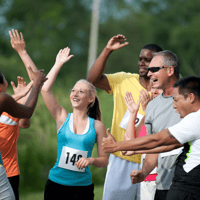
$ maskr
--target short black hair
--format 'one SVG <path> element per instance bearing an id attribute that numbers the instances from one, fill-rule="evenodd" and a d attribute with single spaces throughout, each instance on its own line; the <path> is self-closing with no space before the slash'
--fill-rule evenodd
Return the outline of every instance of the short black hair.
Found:
<path id="1" fill-rule="evenodd" d="M 173 88 L 178 88 L 179 90 L 179 94 L 183 95 L 185 99 L 187 98 L 188 94 L 193 93 L 198 99 L 200 102 L 200 77 L 192 76 L 187 76 L 185 77 L 180 79 L 175 82 L 173 86 L 175 87 Z"/>
<path id="2" fill-rule="evenodd" d="M 0 72 L 0 84 L 3 84 L 4 82 L 3 76 L 4 77 L 1 71 Z"/>
<path id="3" fill-rule="evenodd" d="M 163 49 L 159 46 L 155 44 L 149 44 L 145 45 L 142 49 L 148 49 L 155 52 L 163 51 Z"/>

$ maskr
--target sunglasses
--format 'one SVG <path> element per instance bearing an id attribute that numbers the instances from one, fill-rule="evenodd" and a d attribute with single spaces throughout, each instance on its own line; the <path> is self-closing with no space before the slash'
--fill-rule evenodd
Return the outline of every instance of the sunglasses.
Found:
<path id="1" fill-rule="evenodd" d="M 160 67 L 153 67 L 149 68 L 148 66 L 147 70 L 152 72 L 153 73 L 159 71 L 160 69 L 167 68 L 167 67 L 162 66 Z"/>

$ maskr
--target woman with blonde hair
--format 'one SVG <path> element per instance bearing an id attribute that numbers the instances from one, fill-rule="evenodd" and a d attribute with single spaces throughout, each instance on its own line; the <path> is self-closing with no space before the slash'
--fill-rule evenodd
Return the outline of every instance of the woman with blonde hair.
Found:
<path id="1" fill-rule="evenodd" d="M 87 199 L 94 199 L 94 192 L 93 194 L 94 187 L 92 181 L 91 173 L 88 165 L 93 165 L 96 167 L 106 167 L 108 163 L 108 154 L 103 151 L 101 146 L 102 138 L 106 136 L 106 131 L 104 125 L 100 120 L 101 116 L 98 99 L 96 95 L 96 89 L 91 83 L 85 80 L 79 80 L 71 90 L 70 99 L 73 109 L 73 113 L 68 113 L 56 100 L 51 90 L 52 87 L 60 70 L 64 63 L 68 62 L 74 55 L 69 55 L 70 51 L 68 47 L 60 50 L 56 58 L 55 64 L 47 75 L 48 81 L 43 86 L 41 91 L 45 104 L 56 122 L 57 128 L 57 137 L 58 147 L 57 160 L 54 166 L 50 171 L 48 180 L 45 187 L 44 199 L 60 199 L 64 198 L 69 199 L 79 199 L 83 198 L 83 194 L 86 195 Z M 96 158 L 91 157 L 93 147 L 97 141 L 98 157 Z"/>

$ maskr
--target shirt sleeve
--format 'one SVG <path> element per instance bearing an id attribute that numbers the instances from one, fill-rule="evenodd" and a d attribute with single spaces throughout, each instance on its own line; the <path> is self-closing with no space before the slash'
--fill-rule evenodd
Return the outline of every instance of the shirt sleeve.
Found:
<path id="1" fill-rule="evenodd" d="M 114 91 L 116 87 L 122 83 L 122 81 L 128 78 L 133 76 L 133 74 L 122 72 L 116 72 L 118 73 L 110 74 L 105 74 L 106 78 L 107 77 L 111 90 L 110 89 L 109 94 L 113 94 L 113 90 Z"/>
<path id="2" fill-rule="evenodd" d="M 195 140 L 200 138 L 200 117 L 196 114 L 198 113 L 192 113 L 190 114 L 189 114 L 184 118 L 177 124 L 169 128 L 168 128 L 171 134 L 182 144 L 186 143 L 187 142 Z"/>

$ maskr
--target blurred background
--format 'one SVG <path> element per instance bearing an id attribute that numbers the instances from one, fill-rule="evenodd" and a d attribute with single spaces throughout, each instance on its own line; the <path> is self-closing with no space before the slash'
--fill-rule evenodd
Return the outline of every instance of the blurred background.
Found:
<path id="1" fill-rule="evenodd" d="M 200 5 L 200 1 L 196 0 L 139 0 L 141 1 L 133 0 L 99 0 L 99 18 L 97 27 L 96 25 L 97 36 L 91 36 L 92 0 L 50 0 L 46 1 L 36 0 L 0 0 L 0 69 L 5 76 L 8 82 L 13 81 L 17 84 L 17 76 L 22 76 L 28 83 L 29 80 L 24 66 L 17 53 L 11 47 L 8 31 L 14 28 L 23 33 L 28 53 L 39 69 L 44 69 L 46 75 L 54 64 L 56 56 L 60 49 L 69 46 L 74 57 L 68 63 L 63 66 L 53 87 L 53 91 L 59 103 L 70 112 L 72 111 L 71 104 L 69 100 L 70 89 L 72 88 L 76 81 L 82 78 L 86 78 L 88 68 L 92 64 L 88 64 L 90 38 L 96 37 L 97 41 L 96 51 L 96 56 L 99 55 L 111 37 L 118 34 L 124 34 L 129 44 L 129 45 L 111 54 L 106 66 L 105 73 L 111 73 L 122 71 L 134 73 L 138 72 L 137 62 L 140 51 L 143 46 L 150 43 L 156 43 L 164 49 L 173 51 L 180 58 L 180 73 L 182 76 L 191 75 L 200 75 L 200 59 L 199 55 L 200 49 L 200 15 L 199 11 Z M 31 128 L 20 131 L 20 135 L 18 143 L 18 152 L 20 169 L 21 173 L 20 178 L 20 199 L 43 199 L 43 193 L 45 184 L 48 178 L 48 172 L 55 163 L 57 154 L 56 125 L 53 119 L 45 106 L 40 94 L 38 105 L 35 112 L 31 119 Z M 113 100 L 111 95 L 107 95 L 104 91 L 98 90 L 98 95 L 100 99 L 103 122 L 106 128 L 111 128 L 113 106 Z M 106 169 L 102 169 L 91 167 L 95 189 L 95 200 L 102 199 L 103 185 L 105 178 Z M 8 94 L 13 94 L 11 84 L 8 88 Z M 97 152 L 95 148 L 92 156 L 97 156 Z"/>

